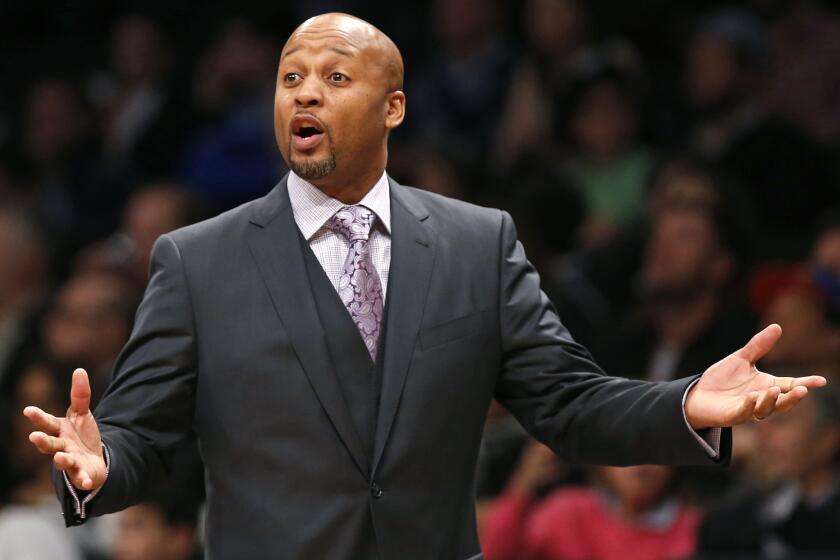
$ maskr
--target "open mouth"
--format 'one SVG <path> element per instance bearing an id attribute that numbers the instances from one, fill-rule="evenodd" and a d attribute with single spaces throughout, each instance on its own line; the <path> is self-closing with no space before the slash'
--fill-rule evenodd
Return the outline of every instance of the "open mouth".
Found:
<path id="1" fill-rule="evenodd" d="M 292 131 L 293 135 L 303 138 L 308 138 L 323 133 L 325 127 L 316 118 L 302 115 L 294 118 L 292 122 Z"/>
<path id="2" fill-rule="evenodd" d="M 308 150 L 313 148 L 319 144 L 324 134 L 325 127 L 317 118 L 307 115 L 302 115 L 294 118 L 291 127 L 293 146 L 299 150 Z"/>
<path id="3" fill-rule="evenodd" d="M 296 135 L 302 138 L 308 138 L 314 135 L 323 133 L 317 127 L 313 126 L 305 126 L 298 129 Z"/>

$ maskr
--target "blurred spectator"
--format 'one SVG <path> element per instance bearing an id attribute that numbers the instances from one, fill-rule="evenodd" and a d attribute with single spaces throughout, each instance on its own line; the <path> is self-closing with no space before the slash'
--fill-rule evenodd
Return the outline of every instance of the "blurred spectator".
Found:
<path id="1" fill-rule="evenodd" d="M 771 108 L 790 116 L 824 142 L 837 140 L 840 133 L 840 74 L 836 71 L 840 64 L 840 22 L 836 16 L 823 7 L 821 2 L 810 0 L 752 0 L 751 3 L 769 23 L 774 56 L 771 81 L 768 86 L 768 97 Z"/>
<path id="2" fill-rule="evenodd" d="M 103 123 L 106 154 L 113 159 L 129 156 L 138 138 L 149 124 L 159 113 L 163 105 L 165 92 L 162 87 L 165 64 L 164 49 L 158 29 L 152 21 L 141 17 L 130 16 L 117 23 L 114 32 L 111 63 L 113 75 L 101 77 L 96 87 L 97 100 L 103 108 Z"/>
<path id="3" fill-rule="evenodd" d="M 660 200 L 652 219 L 651 232 L 645 248 L 640 276 L 640 304 L 611 336 L 604 337 L 595 355 L 610 374 L 661 380 L 668 380 L 703 372 L 706 367 L 732 352 L 738 346 L 735 341 L 748 339 L 753 331 L 753 322 L 745 306 L 739 304 L 736 289 L 740 266 L 744 264 L 743 239 L 738 216 L 715 193 L 714 178 L 699 168 L 671 172 L 660 189 L 666 190 L 665 200 Z M 687 182 L 699 192 L 692 194 L 678 185 Z M 703 204 L 702 196 L 718 201 Z"/>
<path id="4" fill-rule="evenodd" d="M 71 560 L 81 558 L 81 551 L 72 534 L 65 529 L 55 498 L 51 476 L 51 457 L 40 454 L 27 440 L 32 427 L 20 412 L 26 405 L 35 405 L 52 414 L 62 415 L 70 403 L 65 388 L 69 382 L 69 376 L 61 376 L 56 370 L 44 364 L 38 364 L 30 367 L 19 377 L 13 391 L 12 426 L 10 442 L 13 476 L 18 485 L 8 499 L 0 502 L 0 558 L 23 558 L 35 560 L 51 560 L 58 558 Z"/>
<path id="5" fill-rule="evenodd" d="M 503 491 L 509 480 L 529 439 L 527 434 L 516 419 L 495 400 L 491 403 L 484 429 L 476 470 L 477 519 L 479 528 L 483 526 L 485 517 L 491 503 Z"/>
<path id="6" fill-rule="evenodd" d="M 407 126 L 418 143 L 439 146 L 457 160 L 479 165 L 497 126 L 500 112 L 511 81 L 503 78 L 511 73 L 513 68 L 512 51 L 500 30 L 501 8 L 498 1 L 464 0 L 457 2 L 438 0 L 434 4 L 434 32 L 439 40 L 439 50 L 430 62 L 407 82 L 408 111 Z"/>
<path id="7" fill-rule="evenodd" d="M 148 490 L 146 498 L 138 504 L 116 514 L 116 533 L 109 556 L 116 560 L 144 560 L 150 558 L 158 560 L 182 560 L 203 558 L 201 551 L 201 507 L 205 496 L 204 481 L 204 470 L 197 449 L 195 437 L 191 436 L 177 444 L 171 452 L 172 470 L 162 479 L 157 480 Z"/>
<path id="8" fill-rule="evenodd" d="M 37 325 L 42 307 L 48 295 L 48 258 L 46 246 L 38 231 L 23 213 L 4 208 L 0 213 L 0 386 L 6 394 L 15 374 L 20 372 L 24 362 L 38 347 Z"/>
<path id="9" fill-rule="evenodd" d="M 811 281 L 814 285 L 818 286 L 821 292 L 825 296 L 828 308 L 833 317 L 840 317 L 840 210 L 836 209 L 828 212 L 823 221 L 821 230 L 812 248 L 809 265 Z"/>
<path id="10" fill-rule="evenodd" d="M 0 208 L 13 209 L 23 209 L 31 206 L 35 180 L 33 170 L 22 158 L 7 151 L 2 151 L 0 155 Z"/>
<path id="11" fill-rule="evenodd" d="M 414 186 L 423 185 L 424 190 L 455 198 L 464 198 L 465 194 L 458 170 L 448 155 L 433 146 L 427 145 L 405 145 L 389 151 L 389 176 L 398 177 L 403 184 Z"/>
<path id="12" fill-rule="evenodd" d="M 492 505 L 481 536 L 486 559 L 491 560 L 611 560 L 643 559 L 648 560 L 686 557 L 695 550 L 699 512 L 683 503 L 674 494 L 675 469 L 666 466 L 598 467 L 591 470 L 594 488 L 570 487 L 558 489 L 534 504 L 534 488 L 542 484 L 547 476 L 556 476 L 556 457 L 546 448 L 539 452 L 535 449 L 534 454 L 523 457 L 522 467 L 533 461 L 530 479 L 513 479 L 506 494 Z"/>
<path id="13" fill-rule="evenodd" d="M 200 476 L 191 480 L 178 476 L 156 490 L 150 498 L 117 514 L 118 520 L 113 556 L 114 560 L 145 560 L 153 558 L 157 560 L 188 560 L 201 558 L 197 544 L 198 512 L 202 481 Z"/>
<path id="14" fill-rule="evenodd" d="M 542 288 L 555 306 L 564 323 L 579 343 L 589 344 L 608 311 L 602 295 L 591 284 L 577 265 L 582 252 L 588 257 L 589 251 L 580 249 L 579 231 L 586 218 L 586 208 L 579 186 L 560 165 L 541 158 L 532 157 L 523 160 L 511 171 L 517 185 L 503 205 L 512 214 L 517 224 L 518 236 L 527 249 L 529 258 L 540 271 Z"/>
<path id="15" fill-rule="evenodd" d="M 840 362 L 840 327 L 831 321 L 825 298 L 818 290 L 804 281 L 801 281 L 781 290 L 771 301 L 762 317 L 762 323 L 778 323 L 784 328 L 784 335 L 774 347 L 762 360 L 762 364 L 766 369 L 780 373 L 786 371 L 810 371 L 838 379 L 838 362 Z"/>
<path id="16" fill-rule="evenodd" d="M 836 532 L 840 524 L 840 481 L 838 477 L 838 458 L 840 454 L 840 397 L 836 388 L 829 387 L 822 391 L 817 391 L 788 414 L 774 416 L 756 427 L 759 444 L 764 459 L 762 465 L 768 477 L 778 482 L 773 488 L 755 490 L 735 499 L 708 515 L 702 526 L 699 539 L 702 558 L 774 558 L 819 559 L 836 558 L 840 551 L 840 535 Z"/>
<path id="17" fill-rule="evenodd" d="M 569 124 L 573 154 L 567 164 L 568 171 L 581 191 L 587 210 L 587 218 L 580 232 L 581 243 L 585 247 L 601 245 L 629 224 L 641 219 L 646 187 L 649 181 L 653 165 L 651 151 L 639 143 L 637 90 L 639 89 L 638 79 L 614 62 L 607 51 L 592 53 L 581 61 L 581 66 L 570 85 L 567 106 L 570 115 Z"/>
<path id="18" fill-rule="evenodd" d="M 161 235 L 198 221 L 204 217 L 204 209 L 195 196 L 183 189 L 180 185 L 172 183 L 152 183 L 140 187 L 127 202 L 120 228 L 106 240 L 89 247 L 82 252 L 77 261 L 77 270 L 83 271 L 94 270 L 115 271 L 123 274 L 142 290 L 148 280 L 150 255 L 154 243 Z"/>
<path id="19" fill-rule="evenodd" d="M 763 241 L 759 249 L 765 257 L 789 258 L 801 255 L 811 242 L 815 214 L 836 200 L 834 179 L 829 172 L 823 150 L 798 127 L 768 110 L 765 91 L 768 78 L 770 55 L 765 31 L 759 22 L 744 12 L 729 9 L 713 15 L 702 21 L 690 45 L 686 81 L 694 119 L 692 143 L 700 152 L 718 163 L 736 178 L 757 212 Z"/>
<path id="20" fill-rule="evenodd" d="M 23 120 L 23 152 L 35 170 L 38 187 L 36 204 L 39 215 L 51 239 L 66 251 L 75 249 L 77 244 L 108 232 L 115 226 L 115 215 L 126 194 L 119 185 L 109 182 L 106 170 L 101 165 L 99 146 L 88 101 L 76 84 L 60 79 L 45 79 L 34 84 L 28 92 Z"/>
<path id="21" fill-rule="evenodd" d="M 495 140 L 491 165 L 505 172 L 529 154 L 542 154 L 556 142 L 559 124 L 557 101 L 565 97 L 572 67 L 585 47 L 588 36 L 586 17 L 582 4 L 576 0 L 527 0 L 523 12 L 523 30 L 526 42 L 526 51 L 516 63 Z"/>
<path id="22" fill-rule="evenodd" d="M 92 409 L 98 401 L 111 379 L 111 370 L 122 347 L 127 340 L 132 328 L 134 315 L 139 297 L 133 286 L 122 277 L 114 273 L 91 272 L 74 275 L 61 287 L 48 311 L 43 324 L 43 336 L 47 353 L 70 371 L 77 367 L 83 367 L 89 372 L 92 390 Z"/>
<path id="23" fill-rule="evenodd" d="M 195 93 L 197 104 L 209 122 L 187 149 L 182 165 L 182 177 L 188 187 L 195 190 L 206 201 L 219 209 L 231 207 L 265 194 L 280 179 L 283 165 L 275 143 L 272 117 L 277 54 L 252 26 L 242 21 L 232 21 L 227 24 L 205 55 L 198 70 Z"/>
<path id="24" fill-rule="evenodd" d="M 826 375 L 840 377 L 840 278 L 840 230 L 836 216 L 830 211 L 822 222 L 824 225 L 813 247 L 809 261 L 803 263 L 785 264 L 765 264 L 756 269 L 751 278 L 750 298 L 754 307 L 759 310 L 765 323 L 776 322 L 783 326 L 785 335 L 762 361 L 773 370 L 810 371 L 819 371 Z"/>
<path id="25" fill-rule="evenodd" d="M 158 24 L 150 18 L 137 15 L 129 15 L 116 22 L 112 32 L 109 68 L 95 76 L 89 87 L 93 100 L 98 107 L 105 161 L 114 173 L 122 173 L 127 181 L 157 173 L 169 173 L 178 145 L 187 131 L 183 129 L 183 118 L 176 119 L 172 106 L 174 101 L 167 74 L 169 64 L 167 47 Z M 161 127 L 166 127 L 166 134 L 161 134 Z"/>

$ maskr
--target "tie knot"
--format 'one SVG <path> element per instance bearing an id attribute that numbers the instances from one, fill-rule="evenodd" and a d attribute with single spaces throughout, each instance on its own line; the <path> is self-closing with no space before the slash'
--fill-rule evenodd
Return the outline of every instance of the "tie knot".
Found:
<path id="1" fill-rule="evenodd" d="M 327 227 L 346 238 L 349 242 L 360 240 L 367 240 L 369 236 L 370 230 L 376 218 L 376 214 L 367 207 L 358 205 L 344 207 L 334 214 L 328 222 Z"/>

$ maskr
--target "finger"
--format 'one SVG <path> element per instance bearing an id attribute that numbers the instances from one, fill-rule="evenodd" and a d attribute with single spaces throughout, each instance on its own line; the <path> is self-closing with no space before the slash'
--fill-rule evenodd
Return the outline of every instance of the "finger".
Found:
<path id="1" fill-rule="evenodd" d="M 737 423 L 745 421 L 752 418 L 756 404 L 760 395 L 758 391 L 751 391 L 744 399 L 739 410 L 736 414 L 736 418 L 730 423 Z"/>
<path id="2" fill-rule="evenodd" d="M 795 378 L 791 378 L 790 389 L 798 387 L 804 387 L 808 389 L 812 389 L 822 387 L 827 384 L 827 379 L 822 376 L 814 375 L 812 376 L 808 376 Z"/>
<path id="3" fill-rule="evenodd" d="M 23 413 L 32 423 L 37 429 L 51 435 L 56 435 L 59 433 L 60 427 L 59 421 L 52 415 L 34 406 L 28 406 L 24 409 Z"/>
<path id="4" fill-rule="evenodd" d="M 30 443 L 31 441 L 42 454 L 53 454 L 59 451 L 65 451 L 65 443 L 63 439 L 50 436 L 42 432 L 32 432 L 29 437 Z"/>
<path id="5" fill-rule="evenodd" d="M 69 471 L 75 468 L 77 464 L 76 460 L 71 454 L 64 452 L 57 452 L 53 458 L 53 462 L 57 469 L 64 471 Z"/>
<path id="6" fill-rule="evenodd" d="M 790 392 L 783 394 L 777 399 L 775 411 L 778 412 L 785 412 L 791 409 L 803 399 L 808 393 L 807 387 L 803 386 L 799 386 L 793 388 Z"/>
<path id="7" fill-rule="evenodd" d="M 747 360 L 753 364 L 766 354 L 775 344 L 780 337 L 782 332 L 781 327 L 777 324 L 771 324 L 755 335 L 752 338 L 743 348 L 736 352 L 737 355 Z"/>
<path id="8" fill-rule="evenodd" d="M 89 381 L 87 372 L 83 368 L 78 368 L 73 372 L 71 390 L 71 409 L 79 415 L 84 415 L 88 413 L 90 404 L 91 393 Z"/>
<path id="9" fill-rule="evenodd" d="M 776 402 L 781 393 L 781 389 L 777 386 L 773 386 L 762 392 L 754 409 L 753 414 L 757 419 L 762 419 L 772 414 L 775 409 Z"/>
<path id="10" fill-rule="evenodd" d="M 73 477 L 73 484 L 79 487 L 84 490 L 91 490 L 93 487 L 93 483 L 92 479 L 88 473 L 84 470 L 80 469 L 77 475 Z"/>

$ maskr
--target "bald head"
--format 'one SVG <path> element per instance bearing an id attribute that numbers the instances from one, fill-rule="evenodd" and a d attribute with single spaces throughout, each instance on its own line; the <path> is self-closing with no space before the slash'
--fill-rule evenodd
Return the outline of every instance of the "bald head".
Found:
<path id="1" fill-rule="evenodd" d="M 348 203 L 358 202 L 383 174 L 387 161 L 387 143 L 390 131 L 402 124 L 405 113 L 405 94 L 401 91 L 403 80 L 403 62 L 397 46 L 381 31 L 359 18 L 339 13 L 329 13 L 309 19 L 294 31 L 284 46 L 279 63 L 274 116 L 276 137 L 281 153 L 292 171 L 333 197 Z"/>
<path id="2" fill-rule="evenodd" d="M 341 37 L 351 49 L 332 48 L 344 56 L 362 56 L 370 66 L 381 72 L 388 91 L 402 90 L 404 78 L 404 69 L 402 57 L 396 45 L 385 33 L 366 21 L 351 15 L 342 13 L 328 13 L 312 17 L 304 22 L 292 32 L 283 49 L 280 60 L 298 50 L 297 38 Z"/>

